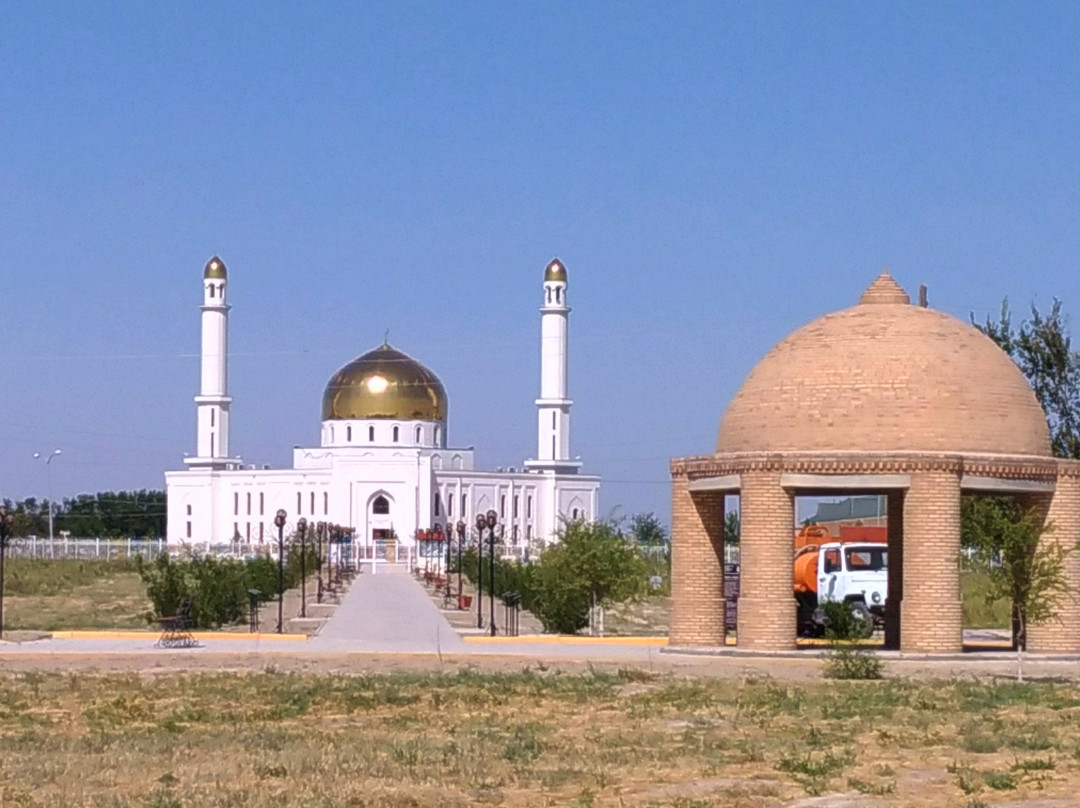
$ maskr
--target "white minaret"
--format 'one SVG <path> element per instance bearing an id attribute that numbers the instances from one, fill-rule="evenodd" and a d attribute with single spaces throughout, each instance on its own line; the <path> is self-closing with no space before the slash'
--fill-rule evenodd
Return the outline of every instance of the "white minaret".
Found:
<path id="1" fill-rule="evenodd" d="M 570 409 L 572 402 L 568 397 L 567 377 L 568 373 L 568 320 L 570 309 L 567 303 L 567 273 L 565 267 L 557 258 L 550 262 L 545 271 L 543 304 L 541 308 L 541 383 L 540 396 L 535 402 L 538 408 L 538 440 L 537 459 L 526 461 L 526 466 L 531 469 L 570 473 L 575 473 L 582 463 L 570 459 Z"/>
<path id="2" fill-rule="evenodd" d="M 229 456 L 229 409 L 231 402 L 227 387 L 228 321 L 229 307 L 226 302 L 227 272 L 224 262 L 216 255 L 206 264 L 203 281 L 203 303 L 201 307 L 201 372 L 200 393 L 194 398 L 197 405 L 197 456 L 185 458 L 185 463 L 194 468 L 225 469 L 239 462 Z"/>

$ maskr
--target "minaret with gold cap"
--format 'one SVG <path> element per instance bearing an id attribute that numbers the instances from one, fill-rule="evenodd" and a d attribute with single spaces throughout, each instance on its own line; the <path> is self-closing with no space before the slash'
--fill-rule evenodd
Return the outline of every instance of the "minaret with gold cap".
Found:
<path id="1" fill-rule="evenodd" d="M 228 314 L 230 307 L 226 302 L 227 270 L 225 264 L 217 255 L 205 265 L 203 281 L 203 303 L 201 307 L 201 363 L 200 390 L 195 399 L 197 407 L 197 456 L 184 459 L 190 468 L 226 469 L 238 462 L 229 456 L 229 409 L 232 399 L 228 396 L 227 375 L 228 347 Z"/>
<path id="2" fill-rule="evenodd" d="M 535 402 L 538 408 L 538 449 L 536 459 L 525 462 L 529 469 L 574 473 L 582 464 L 570 459 L 570 410 L 572 402 L 568 396 L 568 320 L 570 309 L 567 303 L 567 270 L 557 257 L 548 264 L 545 271 L 541 312 L 541 383 L 540 396 Z"/>

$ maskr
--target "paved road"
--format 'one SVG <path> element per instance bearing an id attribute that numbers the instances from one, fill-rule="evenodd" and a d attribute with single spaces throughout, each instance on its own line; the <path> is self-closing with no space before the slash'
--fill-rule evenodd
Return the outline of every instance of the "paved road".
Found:
<path id="1" fill-rule="evenodd" d="M 420 584 L 408 573 L 386 573 L 382 574 L 363 574 L 356 577 L 337 609 L 318 635 L 307 642 L 304 650 L 310 652 L 329 652 L 444 653 L 465 651 L 464 643 L 438 610 Z"/>

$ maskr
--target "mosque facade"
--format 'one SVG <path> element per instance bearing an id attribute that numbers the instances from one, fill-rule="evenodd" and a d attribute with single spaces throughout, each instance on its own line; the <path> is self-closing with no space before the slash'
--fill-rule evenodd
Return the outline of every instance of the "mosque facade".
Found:
<path id="1" fill-rule="evenodd" d="M 598 513 L 599 477 L 581 473 L 581 463 L 570 454 L 570 399 L 568 393 L 568 286 L 566 268 L 557 258 L 545 268 L 541 312 L 541 382 L 537 408 L 537 454 L 519 469 L 476 469 L 473 448 L 455 448 L 448 440 L 448 396 L 439 377 L 415 359 L 385 342 L 343 366 L 330 378 L 323 395 L 319 446 L 294 448 L 292 469 L 250 465 L 233 453 L 229 438 L 231 398 L 228 387 L 228 279 L 225 264 L 216 256 L 205 266 L 203 284 L 200 393 L 195 397 L 197 421 L 196 456 L 184 458 L 186 469 L 166 473 L 168 544 L 212 547 L 227 544 L 276 544 L 275 513 L 285 510 L 287 536 L 303 516 L 309 523 L 325 522 L 350 529 L 357 558 L 411 555 L 431 545 L 422 538 L 453 532 L 462 521 L 471 535 L 476 516 L 495 510 L 505 552 L 527 557 L 528 548 L 553 539 L 564 520 L 594 519 Z"/>

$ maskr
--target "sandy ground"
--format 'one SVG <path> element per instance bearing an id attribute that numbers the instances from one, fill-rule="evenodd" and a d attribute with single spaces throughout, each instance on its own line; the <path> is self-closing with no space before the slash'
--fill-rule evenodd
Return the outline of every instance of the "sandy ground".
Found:
<path id="1" fill-rule="evenodd" d="M 0 655 L 0 673 L 82 671 L 168 673 L 180 671 L 263 671 L 267 669 L 301 673 L 389 673 L 401 671 L 456 671 L 462 669 L 501 672 L 529 669 L 571 672 L 633 668 L 682 677 L 728 678 L 765 677 L 786 681 L 820 680 L 822 660 L 816 657 L 796 658 L 749 658 L 693 656 L 653 653 L 646 658 L 629 659 L 606 656 L 601 652 L 592 657 L 565 657 L 554 650 L 538 655 L 463 654 L 459 655 L 410 654 L 314 654 L 295 651 L 223 652 L 156 651 L 152 653 L 65 653 Z M 963 678 L 997 679 L 1014 678 L 1016 670 L 1014 658 L 970 659 L 942 660 L 891 660 L 886 663 L 886 676 L 918 679 Z M 1080 681 L 1080 660 L 1035 660 L 1025 662 L 1026 678 Z"/>

